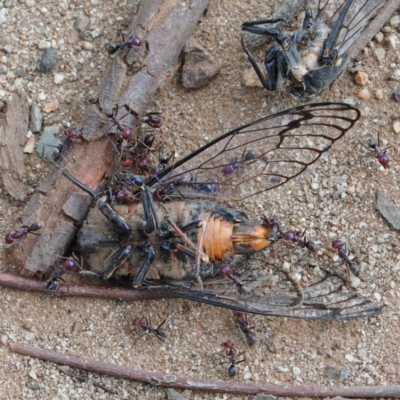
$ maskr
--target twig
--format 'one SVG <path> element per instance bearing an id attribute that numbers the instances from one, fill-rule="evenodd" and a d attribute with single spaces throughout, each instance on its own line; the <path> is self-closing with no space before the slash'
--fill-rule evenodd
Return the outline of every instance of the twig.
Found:
<path id="1" fill-rule="evenodd" d="M 37 291 L 55 296 L 63 297 L 74 296 L 113 299 L 128 301 L 155 300 L 174 297 L 173 295 L 144 288 L 132 289 L 127 289 L 115 287 L 100 287 L 76 285 L 60 285 L 57 291 L 50 291 L 45 289 L 45 284 L 44 282 L 21 276 L 3 273 L 0 273 L 0 286 L 21 290 Z"/>
<path id="2" fill-rule="evenodd" d="M 350 58 L 357 57 L 358 53 L 364 49 L 372 38 L 380 31 L 389 19 L 400 6 L 400 0 L 386 0 L 385 4 L 379 11 L 377 15 L 374 20 L 369 23 L 367 29 L 365 29 L 352 47 L 350 53 Z"/>
<path id="3" fill-rule="evenodd" d="M 400 386 L 366 386 L 344 387 L 300 386 L 288 385 L 282 386 L 266 384 L 257 384 L 245 383 L 234 381 L 223 381 L 200 379 L 168 375 L 159 372 L 141 371 L 117 365 L 81 358 L 18 343 L 12 343 L 10 346 L 12 352 L 37 358 L 43 360 L 99 373 L 103 373 L 121 378 L 132 379 L 156 386 L 205 391 L 217 393 L 229 393 L 237 395 L 253 395 L 261 393 L 279 396 L 296 397 L 315 397 L 340 396 L 349 398 L 400 397 Z"/>

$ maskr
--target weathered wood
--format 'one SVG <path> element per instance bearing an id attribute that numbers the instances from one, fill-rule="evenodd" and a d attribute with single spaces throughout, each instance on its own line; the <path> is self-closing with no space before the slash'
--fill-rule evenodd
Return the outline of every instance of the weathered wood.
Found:
<path id="1" fill-rule="evenodd" d="M 109 139 L 105 138 L 108 128 L 101 126 L 105 111 L 109 113 L 116 105 L 128 105 L 139 115 L 145 112 L 169 75 L 186 41 L 194 30 L 208 3 L 208 0 L 193 0 L 189 2 L 177 2 L 173 0 L 147 0 L 141 2 L 136 15 L 132 17 L 130 34 L 135 34 L 147 43 L 138 54 L 136 48 L 128 51 L 138 57 L 138 62 L 132 64 L 126 51 L 117 53 L 113 60 L 110 59 L 111 67 L 102 82 L 97 92 L 98 96 L 85 112 L 81 123 L 83 140 L 80 144 L 74 143 L 62 162 L 69 172 L 86 185 L 95 190 L 104 177 L 109 174 L 113 165 L 117 160 L 116 153 Z M 32 272 L 46 272 L 68 248 L 77 230 L 74 220 L 63 213 L 62 208 L 73 192 L 83 193 L 61 175 L 60 169 L 54 168 L 51 177 L 54 183 L 50 189 L 48 185 L 42 185 L 47 194 L 36 196 L 28 207 L 32 221 L 43 221 L 45 226 L 40 237 L 29 235 L 23 244 L 14 246 L 8 250 L 8 261 L 17 265 L 24 265 L 26 269 Z M 124 124 L 134 126 L 138 121 L 133 117 L 124 119 Z"/>
<path id="2" fill-rule="evenodd" d="M 261 394 L 290 397 L 329 397 L 341 396 L 347 398 L 376 398 L 381 397 L 400 398 L 400 386 L 338 386 L 334 387 L 314 386 L 286 385 L 281 386 L 272 384 L 245 383 L 234 380 L 225 381 L 178 376 L 161 372 L 143 371 L 114 364 L 73 356 L 18 343 L 11 343 L 10 348 L 12 352 L 52 362 L 77 368 L 127 379 L 131 379 L 156 386 L 176 388 L 216 393 L 229 393 L 233 395 L 254 395 Z"/>
<path id="3" fill-rule="evenodd" d="M 11 99 L 8 103 L 6 113 L 0 119 L 0 175 L 5 189 L 11 197 L 17 200 L 25 200 L 26 196 L 26 190 L 24 182 L 22 180 L 25 175 L 24 156 L 23 151 L 26 140 L 26 135 L 28 131 L 29 117 L 29 106 L 27 96 L 23 93 L 14 93 Z"/>
<path id="4" fill-rule="evenodd" d="M 400 0 L 386 0 L 385 5 L 379 9 L 378 13 L 374 19 L 374 20 L 369 23 L 367 27 L 362 33 L 350 50 L 350 57 L 352 58 L 356 57 L 359 52 L 362 51 L 373 38 L 383 27 L 396 10 L 400 8 Z"/>

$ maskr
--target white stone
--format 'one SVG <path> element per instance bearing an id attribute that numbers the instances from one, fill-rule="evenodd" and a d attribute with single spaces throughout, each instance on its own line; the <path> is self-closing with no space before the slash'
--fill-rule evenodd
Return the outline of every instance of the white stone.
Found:
<path id="1" fill-rule="evenodd" d="M 375 292 L 374 294 L 374 298 L 375 297 L 377 301 L 381 301 L 381 294 L 377 292 Z"/>
<path id="2" fill-rule="evenodd" d="M 64 75 L 56 73 L 54 75 L 54 83 L 58 85 L 62 83 L 64 79 Z"/>
<path id="3" fill-rule="evenodd" d="M 83 41 L 83 48 L 87 50 L 92 50 L 94 47 L 93 43 L 85 41 L 84 43 Z"/>
<path id="4" fill-rule="evenodd" d="M 35 4 L 35 0 L 26 0 L 25 4 L 26 4 L 27 7 L 33 7 Z"/>
<path id="5" fill-rule="evenodd" d="M 354 356 L 350 355 L 352 354 L 347 354 L 345 357 L 347 361 L 352 362 L 354 361 Z"/>
<path id="6" fill-rule="evenodd" d="M 398 121 L 393 124 L 393 129 L 396 134 L 399 134 L 400 132 L 400 121 Z"/>
<path id="7" fill-rule="evenodd" d="M 298 367 L 294 366 L 292 370 L 294 375 L 297 376 L 299 376 L 301 373 L 301 369 Z"/>
<path id="8" fill-rule="evenodd" d="M 37 375 L 35 371 L 33 370 L 31 370 L 29 374 L 29 375 L 32 379 L 37 380 Z"/>
<path id="9" fill-rule="evenodd" d="M 4 24 L 7 20 L 8 10 L 6 8 L 2 8 L 0 11 L 0 25 Z"/>
<path id="10" fill-rule="evenodd" d="M 351 287 L 356 288 L 360 286 L 361 282 L 361 280 L 359 278 L 352 274 L 350 274 L 350 281 Z"/>
<path id="11" fill-rule="evenodd" d="M 42 101 L 46 100 L 47 96 L 42 92 L 40 92 L 38 96 L 38 100 Z"/>
<path id="12" fill-rule="evenodd" d="M 389 21 L 392 26 L 398 26 L 396 25 L 400 24 L 400 15 L 397 14 L 392 17 L 391 17 Z"/>
<path id="13" fill-rule="evenodd" d="M 25 335 L 25 339 L 28 341 L 30 341 L 34 339 L 35 337 L 35 335 L 31 332 L 27 332 Z"/>

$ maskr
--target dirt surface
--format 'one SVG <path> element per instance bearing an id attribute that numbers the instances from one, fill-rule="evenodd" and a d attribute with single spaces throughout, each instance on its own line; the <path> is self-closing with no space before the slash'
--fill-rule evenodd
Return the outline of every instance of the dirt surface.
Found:
<path id="1" fill-rule="evenodd" d="M 239 365 L 235 380 L 286 385 L 393 385 L 398 383 L 400 372 L 398 357 L 400 289 L 400 243 L 397 232 L 389 227 L 376 210 L 376 193 L 378 189 L 400 208 L 398 137 L 391 126 L 399 116 L 399 104 L 391 97 L 400 84 L 392 78 L 400 68 L 397 51 L 387 45 L 384 38 L 392 34 L 400 41 L 395 24 L 384 27 L 381 38 L 371 42 L 358 63 L 353 62 L 331 88 L 318 97 L 317 101 L 345 101 L 360 108 L 362 117 L 355 127 L 325 155 L 305 173 L 281 188 L 236 205 L 255 220 L 264 214 L 277 216 L 288 229 L 307 230 L 307 236 L 319 245 L 318 259 L 328 265 L 336 255 L 329 247 L 330 240 L 341 238 L 361 265 L 361 284 L 355 291 L 387 306 L 380 317 L 346 322 L 315 322 L 256 316 L 250 320 L 260 341 L 254 348 L 247 348 L 234 324 L 231 311 L 181 300 L 134 303 L 73 298 L 59 299 L 50 296 L 0 289 L 1 318 L 0 323 L 0 398 L 24 398 L 61 399 L 168 398 L 168 391 L 135 382 L 76 371 L 10 353 L 7 344 L 14 341 L 145 370 L 204 378 L 228 380 L 227 367 L 215 353 L 222 350 L 221 343 L 229 339 L 246 352 L 247 362 Z M 0 97 L 6 100 L 13 91 L 22 90 L 42 107 L 47 103 L 58 99 L 58 109 L 45 115 L 45 125 L 73 126 L 79 121 L 93 91 L 108 67 L 108 56 L 103 48 L 105 43 L 118 41 L 118 30 L 124 31 L 130 10 L 126 0 L 113 5 L 103 0 L 51 2 L 18 1 L 0 1 L 0 12 L 7 16 L 0 33 L 0 47 L 9 46 L 0 55 Z M 239 42 L 241 22 L 269 16 L 273 11 L 262 0 L 211 1 L 206 15 L 198 25 L 193 38 L 222 63 L 221 74 L 205 88 L 191 91 L 182 88 L 179 69 L 156 100 L 163 109 L 164 126 L 162 136 L 166 146 L 179 158 L 227 131 L 261 117 L 300 104 L 289 95 L 242 86 L 242 74 L 250 69 Z M 307 278 L 307 265 L 314 262 L 306 252 L 285 244 L 278 244 L 267 257 L 292 263 L 289 268 Z M 136 316 L 148 316 L 156 324 L 167 318 L 166 327 L 172 334 L 167 344 L 133 329 L 131 322 Z M 1 231 L 15 229 L 24 204 L 11 199 L 3 190 L 0 194 Z M 25 156 L 27 193 L 33 193 L 40 179 L 46 175 L 49 167 L 34 153 Z M 391 162 L 391 169 L 384 170 L 373 157 L 365 158 L 367 152 L 360 144 L 370 138 L 376 139 L 379 131 L 382 147 L 393 146 L 388 152 Z M 42 74 L 36 71 L 38 61 L 48 42 L 58 49 L 57 63 L 50 74 Z M 368 100 L 359 100 L 354 77 L 357 69 L 370 75 L 366 87 L 373 96 Z M 72 28 L 77 17 L 83 14 L 91 21 L 85 40 L 78 40 Z M 186 391 L 182 395 L 188 399 L 243 398 L 239 396 L 212 395 Z M 16 267 L 4 263 L 5 244 L 1 243 L 1 271 L 15 271 Z M 380 63 L 375 54 L 376 49 L 385 49 L 385 57 Z M 54 74 L 63 74 L 64 81 L 54 84 Z M 377 99 L 374 92 L 379 88 L 384 98 Z M 104 391 L 99 384 L 113 392 Z"/>

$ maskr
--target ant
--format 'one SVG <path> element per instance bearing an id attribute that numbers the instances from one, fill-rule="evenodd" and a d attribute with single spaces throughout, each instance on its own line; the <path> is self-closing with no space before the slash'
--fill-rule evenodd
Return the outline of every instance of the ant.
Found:
<path id="1" fill-rule="evenodd" d="M 110 116 L 109 117 L 113 123 L 114 126 L 115 124 L 117 128 L 119 132 L 120 132 L 123 139 L 128 140 L 132 137 L 132 132 L 131 128 L 121 123 L 120 120 L 121 120 L 126 117 L 129 113 L 130 112 L 127 113 L 122 117 L 118 120 L 116 117 L 118 113 L 118 106 L 114 108 L 114 113 Z"/>
<path id="2" fill-rule="evenodd" d="M 157 338 L 164 342 L 164 339 L 168 338 L 169 334 L 167 330 L 161 328 L 164 324 L 166 322 L 166 318 L 157 328 L 152 327 L 151 324 L 151 320 L 149 323 L 146 318 L 138 317 L 134 319 L 132 323 L 134 327 L 138 327 L 149 333 L 154 333 Z"/>
<path id="3" fill-rule="evenodd" d="M 235 321 L 240 331 L 246 336 L 247 342 L 250 345 L 254 345 L 257 341 L 257 336 L 251 331 L 247 320 L 244 316 L 244 313 L 241 311 L 234 310 L 233 313 Z"/>
<path id="4" fill-rule="evenodd" d="M 118 50 L 122 51 L 126 49 L 130 49 L 134 47 L 141 47 L 143 43 L 142 44 L 142 40 L 138 37 L 133 35 L 128 38 L 128 40 L 125 40 L 124 36 L 121 32 L 122 41 L 123 40 L 121 44 L 110 44 L 106 45 L 106 49 L 108 54 L 111 55 L 115 54 Z"/>
<path id="5" fill-rule="evenodd" d="M 236 286 L 240 294 L 246 294 L 244 295 L 250 294 L 250 293 L 249 289 L 245 286 L 244 285 L 242 281 L 232 273 L 232 271 L 228 265 L 224 264 L 221 264 L 219 268 L 221 274 L 231 280 Z"/>
<path id="6" fill-rule="evenodd" d="M 157 117 L 154 116 L 162 114 L 162 111 L 158 111 L 160 112 L 150 112 L 145 114 L 141 119 L 142 122 L 147 124 L 151 127 L 157 129 L 161 128 L 163 121 L 161 118 Z"/>
<path id="7" fill-rule="evenodd" d="M 350 259 L 347 253 L 346 254 L 345 244 L 339 240 L 333 240 L 331 244 L 334 249 L 338 251 L 339 256 L 344 262 L 348 268 L 353 274 L 353 275 L 358 276 L 360 271 L 360 267 L 351 260 Z"/>
<path id="8" fill-rule="evenodd" d="M 59 280 L 61 280 L 65 282 L 63 278 L 62 279 L 62 275 L 66 274 L 70 274 L 75 272 L 78 270 L 82 270 L 82 266 L 78 263 L 77 258 L 73 253 L 73 257 L 68 257 L 64 263 L 60 267 L 59 271 L 55 272 L 52 278 L 47 284 L 45 289 L 51 291 L 57 291 L 59 286 Z M 82 261 L 81 259 L 81 263 L 82 265 Z"/>
<path id="9" fill-rule="evenodd" d="M 5 237 L 5 240 L 6 244 L 20 243 L 24 241 L 28 234 L 40 235 L 40 233 L 36 233 L 36 232 L 44 227 L 44 223 L 42 222 L 36 222 L 30 225 L 31 226 L 25 225 L 26 222 L 21 225 L 22 230 L 18 231 L 16 230 L 12 230 L 7 233 Z"/>
<path id="10" fill-rule="evenodd" d="M 230 160 L 230 164 L 225 165 L 223 169 L 222 170 L 222 174 L 225 176 L 232 175 L 242 167 L 245 167 L 245 161 L 254 160 L 257 156 L 257 152 L 253 150 L 247 151 L 245 150 L 242 155 L 242 160 L 240 161 L 236 158 Z"/>
<path id="11" fill-rule="evenodd" d="M 317 246 L 312 242 L 307 240 L 305 236 L 304 237 L 305 230 L 301 236 L 300 236 L 296 233 L 292 231 L 286 231 L 288 232 L 281 233 L 281 239 L 287 240 L 297 244 L 301 247 L 303 248 L 307 248 L 311 253 L 316 253 L 317 251 Z"/>
<path id="12" fill-rule="evenodd" d="M 80 135 L 80 133 L 77 129 L 73 128 L 65 131 L 65 137 L 63 141 L 57 146 L 52 155 L 53 160 L 56 162 L 61 158 L 62 153 L 66 147 L 70 144 L 71 141 Z"/>
<path id="13" fill-rule="evenodd" d="M 376 142 L 372 139 L 367 140 L 367 145 L 361 143 L 362 146 L 368 150 L 371 154 L 370 154 L 364 157 L 375 157 L 378 161 L 383 167 L 384 169 L 388 169 L 389 167 L 389 158 L 387 154 L 386 155 L 387 150 L 393 147 L 394 146 L 390 146 L 382 150 L 380 150 L 378 146 L 380 146 L 380 137 L 378 132 L 378 145 L 376 145 Z"/>
<path id="14" fill-rule="evenodd" d="M 219 364 L 231 363 L 230 368 L 229 366 L 228 373 L 229 377 L 233 377 L 237 374 L 237 369 L 236 365 L 245 361 L 244 357 L 242 360 L 236 361 L 238 357 L 239 357 L 245 353 L 243 352 L 236 354 L 236 350 L 233 342 L 228 340 L 222 344 L 226 349 L 226 354 L 216 353 L 222 357 L 226 357 L 230 360 L 222 362 Z"/>

